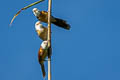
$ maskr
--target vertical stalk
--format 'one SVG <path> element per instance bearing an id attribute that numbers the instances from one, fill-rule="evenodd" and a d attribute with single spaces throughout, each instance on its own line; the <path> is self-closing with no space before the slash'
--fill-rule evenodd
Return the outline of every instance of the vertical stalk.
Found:
<path id="1" fill-rule="evenodd" d="M 51 6 L 52 0 L 48 0 L 48 42 L 49 40 L 48 45 L 49 48 L 48 53 L 48 80 L 51 80 L 51 55 L 52 51 L 51 44 Z"/>

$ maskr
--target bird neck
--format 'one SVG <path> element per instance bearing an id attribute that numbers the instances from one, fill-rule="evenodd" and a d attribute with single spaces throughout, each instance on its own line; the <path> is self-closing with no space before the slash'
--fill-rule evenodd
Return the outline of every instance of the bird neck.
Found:
<path id="1" fill-rule="evenodd" d="M 41 45 L 44 50 L 47 49 L 47 45 L 41 44 L 43 45 Z"/>
<path id="2" fill-rule="evenodd" d="M 44 29 L 41 25 L 39 29 L 42 33 L 44 30 Z"/>
<path id="3" fill-rule="evenodd" d="M 36 11 L 35 13 L 34 11 L 34 14 L 37 18 L 40 14 L 40 11 Z"/>
<path id="4" fill-rule="evenodd" d="M 43 28 L 42 24 L 38 24 L 40 25 L 36 25 L 35 28 L 37 30 L 41 30 L 39 31 L 43 30 L 44 26 Z"/>

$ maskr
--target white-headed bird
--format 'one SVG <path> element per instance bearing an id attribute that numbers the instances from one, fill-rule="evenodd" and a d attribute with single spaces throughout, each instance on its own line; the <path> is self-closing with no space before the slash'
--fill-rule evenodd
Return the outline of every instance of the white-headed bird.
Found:
<path id="1" fill-rule="evenodd" d="M 32 10 L 34 15 L 36 16 L 39 21 L 47 23 L 48 21 L 48 12 L 44 11 L 41 11 L 36 8 L 32 8 L 34 9 Z M 56 17 L 51 16 L 51 23 L 52 23 L 58 26 L 67 30 L 71 29 L 70 28 L 70 26 L 69 23 L 68 25 L 66 21 L 58 18 L 54 18 Z"/>
<path id="2" fill-rule="evenodd" d="M 44 63 L 46 56 L 47 58 L 48 52 L 48 41 L 43 41 L 41 44 L 40 48 L 38 52 L 38 60 L 41 66 L 41 70 L 42 70 L 43 77 L 45 77 L 46 74 L 45 69 Z"/>
<path id="3" fill-rule="evenodd" d="M 35 28 L 38 35 L 43 41 L 47 40 L 47 37 L 48 33 L 47 35 L 48 31 L 48 28 L 44 27 L 40 22 L 41 21 L 37 21 L 35 24 Z"/>

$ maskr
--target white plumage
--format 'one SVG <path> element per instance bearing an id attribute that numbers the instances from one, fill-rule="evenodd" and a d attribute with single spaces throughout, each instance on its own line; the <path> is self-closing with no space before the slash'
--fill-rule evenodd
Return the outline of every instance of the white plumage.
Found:
<path id="1" fill-rule="evenodd" d="M 38 35 L 43 41 L 46 40 L 47 40 L 47 34 L 48 36 L 47 32 L 48 34 L 48 29 L 41 24 L 40 21 L 37 21 L 35 24 L 35 29 Z"/>

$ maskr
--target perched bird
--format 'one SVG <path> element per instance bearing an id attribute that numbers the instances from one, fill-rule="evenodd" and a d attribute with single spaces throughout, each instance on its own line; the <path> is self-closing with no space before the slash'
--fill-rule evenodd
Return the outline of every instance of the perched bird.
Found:
<path id="1" fill-rule="evenodd" d="M 48 28 L 44 27 L 41 23 L 40 25 L 40 21 L 37 21 L 35 24 L 35 28 L 38 35 L 43 41 L 47 40 L 47 37 L 48 33 L 47 35 L 48 31 Z"/>
<path id="2" fill-rule="evenodd" d="M 41 11 L 36 8 L 32 8 L 34 9 L 32 10 L 34 15 L 36 16 L 38 20 L 46 23 L 48 22 L 48 12 L 44 11 Z M 70 29 L 70 25 L 69 24 L 68 25 L 66 21 L 58 18 L 56 18 L 52 16 L 51 17 L 51 23 L 52 23 L 62 28 L 69 30 Z"/>
<path id="3" fill-rule="evenodd" d="M 46 74 L 45 71 L 44 63 L 46 56 L 47 58 L 48 52 L 48 41 L 43 41 L 41 44 L 40 48 L 38 52 L 38 60 L 41 66 L 43 76 L 44 78 Z"/>

